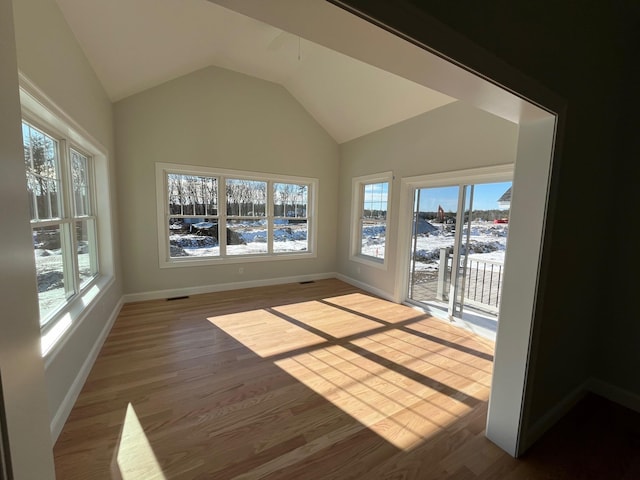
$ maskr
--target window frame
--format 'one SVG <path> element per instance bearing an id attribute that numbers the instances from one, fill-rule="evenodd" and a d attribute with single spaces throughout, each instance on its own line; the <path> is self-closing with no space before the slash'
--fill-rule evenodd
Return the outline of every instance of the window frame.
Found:
<path id="1" fill-rule="evenodd" d="M 28 115 L 23 114 L 21 125 L 26 125 L 30 128 L 55 141 L 57 147 L 56 164 L 59 186 L 58 215 L 47 218 L 40 218 L 30 219 L 32 233 L 41 228 L 58 227 L 60 237 L 64 294 L 65 298 L 62 302 L 43 317 L 39 317 L 40 328 L 45 333 L 68 308 L 70 303 L 77 297 L 81 295 L 93 285 L 100 274 L 99 255 L 99 247 L 96 232 L 97 225 L 94 169 L 93 164 L 93 156 L 51 127 Z M 72 176 L 72 151 L 83 156 L 87 161 L 87 181 L 89 214 L 83 215 L 77 215 L 77 210 L 73 193 L 74 187 Z M 93 239 L 93 244 L 89 254 L 89 262 L 96 270 L 88 281 L 82 282 L 77 254 L 79 245 L 76 233 L 76 225 L 86 220 L 93 223 L 90 234 Z"/>
<path id="2" fill-rule="evenodd" d="M 376 268 L 384 270 L 388 268 L 389 247 L 391 219 L 393 180 L 393 171 L 387 171 L 385 172 L 355 177 L 352 178 L 352 196 L 351 231 L 350 260 Z M 379 184 L 380 183 L 387 183 L 388 187 L 387 192 L 387 202 L 384 253 L 383 259 L 374 256 L 368 255 L 362 253 L 362 214 L 364 210 L 365 196 L 364 192 L 367 185 Z"/>
<path id="3" fill-rule="evenodd" d="M 65 210 L 66 220 L 70 225 L 69 236 L 76 237 L 74 224 L 89 217 L 94 221 L 93 231 L 96 246 L 92 254 L 92 261 L 97 271 L 90 280 L 84 283 L 78 277 L 78 290 L 52 313 L 41 327 L 41 352 L 47 365 L 69 337 L 84 321 L 97 303 L 115 281 L 111 208 L 111 195 L 108 151 L 104 146 L 62 110 L 25 76 L 20 72 L 20 96 L 22 120 L 51 137 L 64 144 L 64 151 L 68 152 L 72 149 L 84 156 L 91 158 L 89 172 L 91 178 L 90 201 L 93 209 L 90 216 L 74 216 L 75 210 Z M 68 165 L 62 165 L 63 176 L 69 176 L 64 180 L 72 190 L 70 152 Z M 75 202 L 67 193 L 66 208 L 73 208 Z M 77 251 L 71 250 L 71 261 L 77 264 Z M 36 282 L 36 272 L 34 259 L 34 282 Z"/>
<path id="4" fill-rule="evenodd" d="M 171 163 L 156 163 L 156 194 L 157 216 L 158 254 L 160 268 L 171 268 L 255 262 L 317 258 L 317 213 L 319 180 L 316 178 L 264 173 Z M 187 257 L 170 257 L 169 218 L 178 216 L 169 212 L 169 204 L 167 179 L 169 174 L 202 176 L 217 178 L 217 200 L 218 214 L 206 216 L 218 218 L 219 253 L 217 256 Z M 274 201 L 273 186 L 277 183 L 307 185 L 307 210 L 305 219 L 307 223 L 307 251 L 273 252 L 274 222 L 278 217 L 274 215 Z M 219 234 L 226 231 L 227 221 L 254 218 L 267 221 L 267 253 L 229 254 L 226 249 L 226 234 Z M 266 210 L 264 216 L 227 215 L 226 180 L 241 180 L 267 182 Z M 205 215 L 182 215 L 182 217 L 189 218 L 205 217 Z"/>

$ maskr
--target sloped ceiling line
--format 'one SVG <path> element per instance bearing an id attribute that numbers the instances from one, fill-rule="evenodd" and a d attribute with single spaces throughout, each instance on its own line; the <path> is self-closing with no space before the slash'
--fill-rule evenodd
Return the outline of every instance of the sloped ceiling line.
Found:
<path id="1" fill-rule="evenodd" d="M 211 65 L 229 69 L 280 84 L 288 90 L 320 125 L 340 144 L 450 103 L 454 99 L 415 83 L 251 18 L 204 0 L 57 0 L 60 8 L 110 98 L 114 102 L 170 80 Z"/>

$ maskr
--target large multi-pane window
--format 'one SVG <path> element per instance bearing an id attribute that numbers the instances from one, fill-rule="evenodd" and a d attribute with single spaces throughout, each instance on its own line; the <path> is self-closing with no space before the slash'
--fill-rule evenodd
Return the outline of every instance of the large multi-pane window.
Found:
<path id="1" fill-rule="evenodd" d="M 295 177 L 269 176 L 247 172 L 213 170 L 203 167 L 188 167 L 176 165 L 158 164 L 157 169 L 159 213 L 159 241 L 162 266 L 184 265 L 192 261 L 241 261 L 248 258 L 255 259 L 275 258 L 286 254 L 291 255 L 312 254 L 314 228 L 312 224 L 313 196 L 318 180 Z"/>
<path id="2" fill-rule="evenodd" d="M 391 179 L 393 175 L 389 172 L 384 174 L 353 178 L 353 212 L 352 259 L 360 261 L 370 262 L 375 265 L 384 265 L 386 253 L 386 246 Z"/>
<path id="3" fill-rule="evenodd" d="M 24 121 L 22 127 L 24 156 L 36 270 L 41 326 L 46 326 L 68 302 L 94 279 L 98 272 L 96 229 L 96 219 L 93 200 L 92 165 L 91 158 L 72 146 L 67 141 L 53 136 Z"/>

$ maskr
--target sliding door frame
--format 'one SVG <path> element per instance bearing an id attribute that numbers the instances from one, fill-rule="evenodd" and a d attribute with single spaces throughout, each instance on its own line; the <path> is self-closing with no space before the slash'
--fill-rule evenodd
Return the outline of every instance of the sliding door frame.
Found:
<path id="1" fill-rule="evenodd" d="M 399 303 L 409 303 L 409 271 L 412 252 L 411 243 L 413 235 L 413 215 L 415 191 L 420 188 L 428 188 L 452 186 L 457 186 L 461 189 L 458 194 L 462 196 L 462 189 L 464 185 L 508 181 L 513 181 L 514 164 L 507 164 L 431 174 L 401 178 L 398 235 L 399 250 L 407 252 L 398 258 L 396 274 L 396 290 L 394 294 L 394 300 Z M 458 201 L 457 224 L 460 225 L 461 214 Z M 454 257 L 456 252 L 454 248 Z"/>

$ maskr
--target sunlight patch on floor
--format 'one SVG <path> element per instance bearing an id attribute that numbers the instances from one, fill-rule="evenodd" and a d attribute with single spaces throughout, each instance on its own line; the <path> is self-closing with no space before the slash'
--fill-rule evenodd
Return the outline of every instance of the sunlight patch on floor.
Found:
<path id="1" fill-rule="evenodd" d="M 330 305 L 317 301 L 310 301 L 287 306 L 274 307 L 273 310 L 301 322 L 310 327 L 318 330 L 325 334 L 335 338 L 341 338 L 366 332 L 373 329 L 383 326 L 380 322 L 373 321 L 356 314 L 340 310 Z"/>
<path id="2" fill-rule="evenodd" d="M 133 405 L 129 402 L 126 412 L 122 430 L 118 445 L 116 449 L 116 457 L 117 471 L 114 473 L 119 480 L 167 480 L 159 464 L 147 437 L 135 411 Z"/>
<path id="3" fill-rule="evenodd" d="M 245 345 L 261 357 L 264 358 L 297 349 L 313 346 L 323 343 L 325 339 L 300 327 L 293 324 L 266 310 L 251 311 L 251 319 L 247 320 L 246 312 L 209 318 L 209 321 Z"/>
<path id="4" fill-rule="evenodd" d="M 399 449 L 410 450 L 471 411 L 478 402 L 488 402 L 489 386 L 485 378 L 492 359 L 488 354 L 461 347 L 454 357 L 441 354 L 452 349 L 444 346 L 454 339 L 441 340 L 437 334 L 420 336 L 422 326 L 413 325 L 416 331 L 406 328 L 407 322 L 425 320 L 408 307 L 406 318 L 401 316 L 402 326 L 397 317 L 384 320 L 387 302 L 381 301 L 378 309 L 369 309 L 362 302 L 373 302 L 371 297 L 355 294 L 321 300 L 278 306 L 244 313 L 212 317 L 208 320 L 265 359 L 271 358 L 275 364 L 309 388 Z M 380 320 L 372 315 L 376 312 L 381 315 Z"/>
<path id="5" fill-rule="evenodd" d="M 373 316 L 384 322 L 394 323 L 398 323 L 424 316 L 424 312 L 418 311 L 410 307 L 402 306 L 403 312 L 399 313 L 399 305 L 390 302 L 386 300 L 359 293 L 351 293 L 353 294 L 342 295 L 334 297 L 324 298 L 324 302 L 366 317 Z"/>
<path id="6" fill-rule="evenodd" d="M 442 400 L 443 395 L 436 390 L 423 385 L 406 377 L 339 346 L 332 346 L 312 352 L 276 361 L 278 366 L 365 426 L 373 431 L 398 448 L 405 450 L 411 449 L 471 409 L 465 405 L 448 398 L 447 409 L 438 408 L 438 415 L 433 415 L 434 401 Z M 422 410 L 429 410 L 431 414 L 427 415 Z"/>

